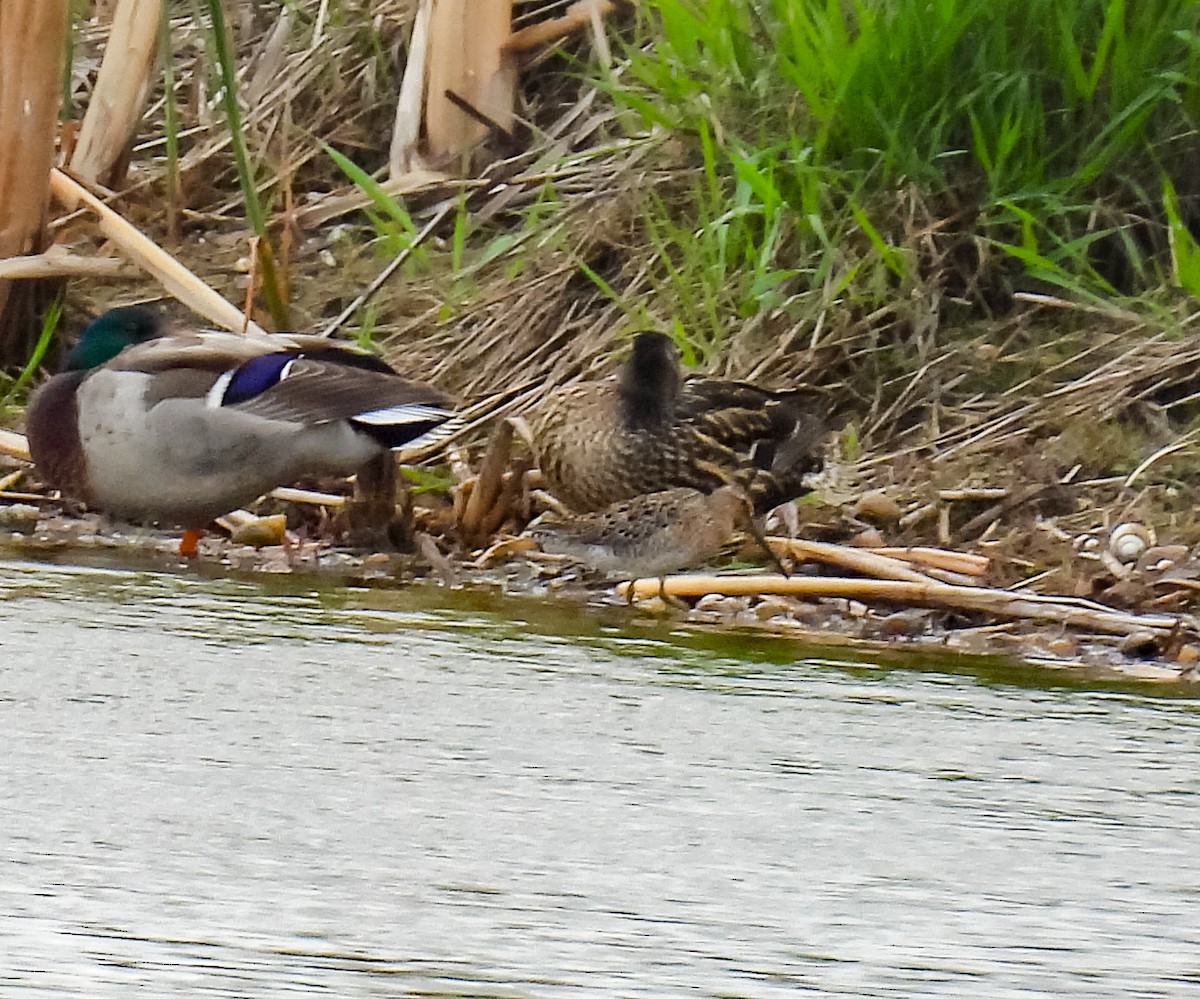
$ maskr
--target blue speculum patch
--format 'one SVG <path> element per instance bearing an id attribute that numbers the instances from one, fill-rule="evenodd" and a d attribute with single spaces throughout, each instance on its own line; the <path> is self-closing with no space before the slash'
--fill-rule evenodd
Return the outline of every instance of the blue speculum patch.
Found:
<path id="1" fill-rule="evenodd" d="M 234 373 L 226 389 L 222 399 L 222 405 L 234 405 L 256 397 L 278 383 L 285 367 L 295 359 L 296 355 L 289 352 L 278 352 L 253 358 L 241 365 Z"/>

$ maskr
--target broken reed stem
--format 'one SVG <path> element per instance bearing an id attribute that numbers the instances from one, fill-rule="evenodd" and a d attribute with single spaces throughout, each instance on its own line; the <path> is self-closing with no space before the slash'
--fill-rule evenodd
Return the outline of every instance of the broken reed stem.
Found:
<path id="1" fill-rule="evenodd" d="M 532 24 L 514 33 L 508 38 L 503 47 L 507 53 L 524 53 L 556 44 L 572 34 L 587 30 L 590 26 L 595 32 L 601 19 L 615 11 L 619 5 L 613 0 L 577 0 L 561 16 Z"/>
<path id="2" fill-rule="evenodd" d="M 32 461 L 25 436 L 19 433 L 0 428 L 0 453 L 26 462 Z"/>
<path id="3" fill-rule="evenodd" d="M 344 495 L 314 491 L 292 487 L 276 487 L 268 495 L 282 502 L 296 503 L 321 506 L 336 507 L 346 506 L 347 499 Z"/>
<path id="4" fill-rule="evenodd" d="M 0 259 L 0 280 L 50 278 L 80 276 L 99 279 L 135 276 L 136 272 L 126 261 L 117 258 L 99 258 L 85 257 L 66 252 L 48 252 L 40 254 Z"/>
<path id="5" fill-rule="evenodd" d="M 770 537 L 765 540 L 775 553 L 802 560 L 817 561 L 831 564 L 876 578 L 907 581 L 920 583 L 928 581 L 929 577 L 911 567 L 901 560 L 876 554 L 872 550 L 780 537 Z"/>
<path id="6" fill-rule="evenodd" d="M 505 131 L 510 130 L 514 119 L 515 68 L 504 47 L 511 35 L 512 0 L 439 0 L 432 8 L 429 36 L 429 81 L 425 112 L 426 134 L 431 154 L 441 160 L 462 156 L 486 135 L 488 128 L 473 116 L 463 111 L 447 93 L 452 93 Z"/>
<path id="7" fill-rule="evenodd" d="M 983 613 L 1011 619 L 1049 621 L 1096 632 L 1125 635 L 1145 630 L 1163 638 L 1181 628 L 1181 619 L 1168 615 L 1142 615 L 1125 613 L 1079 598 L 1022 594 L 982 587 L 959 586 L 927 580 L 923 582 L 889 579 L 808 578 L 767 575 L 724 576 L 704 575 L 681 575 L 660 579 L 640 579 L 618 585 L 617 595 L 628 600 L 665 595 L 696 598 L 712 593 L 731 596 L 780 595 L 814 598 L 836 598 Z"/>
<path id="8" fill-rule="evenodd" d="M 468 539 L 479 539 L 483 534 L 482 525 L 501 495 L 503 474 L 509 464 L 513 434 L 513 425 L 503 418 L 496 425 L 490 437 L 477 479 L 463 510 L 460 527 L 463 536 Z"/>
<path id="9" fill-rule="evenodd" d="M 968 576 L 980 576 L 985 575 L 990 565 L 990 559 L 985 556 L 922 546 L 904 547 L 885 547 L 870 549 L 876 554 Z"/>
<path id="10" fill-rule="evenodd" d="M 0 4 L 0 259 L 43 250 L 49 195 L 47 177 L 53 162 L 57 120 L 61 96 L 68 18 L 68 0 L 3 0 Z M 25 358 L 4 356 L 23 353 L 21 323 L 30 318 L 5 314 L 11 286 L 0 279 L 0 361 L 19 363 Z"/>
<path id="11" fill-rule="evenodd" d="M 159 281 L 167 292 L 197 313 L 224 328 L 237 332 L 263 333 L 262 329 L 189 270 L 76 181 L 61 171 L 54 168 L 50 173 L 50 186 L 55 198 L 72 212 L 82 203 L 97 215 L 101 232 L 115 243 L 129 258 Z"/>
<path id="12" fill-rule="evenodd" d="M 420 138 L 421 117 L 425 94 L 425 85 L 429 43 L 429 29 L 433 0 L 420 0 L 410 38 L 405 69 L 400 88 L 389 155 L 389 176 L 395 179 L 417 166 L 417 149 Z"/>
<path id="13" fill-rule="evenodd" d="M 86 183 L 101 183 L 113 187 L 114 175 L 135 133 L 144 108 L 159 32 L 160 20 L 165 16 L 162 0 L 119 0 L 113 15 L 110 32 L 93 92 L 81 126 L 69 169 Z"/>

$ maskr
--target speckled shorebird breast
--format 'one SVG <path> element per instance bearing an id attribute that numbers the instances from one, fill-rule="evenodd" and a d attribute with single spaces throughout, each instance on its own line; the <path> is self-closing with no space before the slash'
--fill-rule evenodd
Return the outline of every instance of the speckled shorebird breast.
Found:
<path id="1" fill-rule="evenodd" d="M 629 576 L 659 576 L 705 562 L 715 556 L 731 536 L 740 518 L 746 515 L 747 502 L 740 487 L 726 485 L 709 494 L 685 486 L 656 492 L 610 505 L 604 509 L 559 520 L 545 520 L 528 531 L 545 553 L 568 556 L 603 574 Z"/>

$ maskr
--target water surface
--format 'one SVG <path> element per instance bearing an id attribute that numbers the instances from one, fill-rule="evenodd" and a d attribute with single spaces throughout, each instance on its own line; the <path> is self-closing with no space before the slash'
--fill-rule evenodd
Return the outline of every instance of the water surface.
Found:
<path id="1" fill-rule="evenodd" d="M 0 994 L 52 996 L 786 996 L 1187 996 L 1200 994 L 1200 850 L 1200 710 L 1188 692 L 1086 681 L 979 660 L 831 662 L 827 653 L 764 637 L 699 635 L 632 623 L 605 625 L 576 609 L 423 591 L 319 591 L 296 581 L 245 581 L 12 561 L 0 564 L 0 754 L 4 805 L 0 841 Z"/>

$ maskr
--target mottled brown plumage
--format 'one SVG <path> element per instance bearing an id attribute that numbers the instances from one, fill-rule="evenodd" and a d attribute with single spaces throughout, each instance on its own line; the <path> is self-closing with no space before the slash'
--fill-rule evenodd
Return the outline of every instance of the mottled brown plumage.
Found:
<path id="1" fill-rule="evenodd" d="M 818 448 L 823 423 L 806 409 L 800 392 L 771 392 L 748 383 L 703 377 L 682 378 L 676 349 L 668 337 L 658 333 L 642 333 L 635 339 L 631 355 L 615 378 L 566 386 L 547 395 L 528 418 L 538 462 L 549 490 L 574 511 L 589 512 L 636 496 L 686 486 L 707 494 L 727 484 L 739 484 L 747 491 L 758 515 L 807 492 L 802 476 L 820 467 Z"/>
<path id="2" fill-rule="evenodd" d="M 707 561 L 718 553 L 731 536 L 738 521 L 747 517 L 747 500 L 739 486 L 724 486 L 709 494 L 685 487 L 651 493 L 608 506 L 603 510 L 539 523 L 528 531 L 544 552 L 568 556 L 601 573 L 624 576 L 660 576 Z"/>

